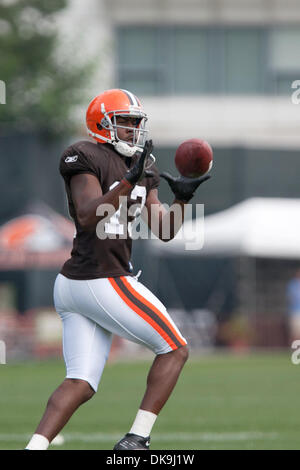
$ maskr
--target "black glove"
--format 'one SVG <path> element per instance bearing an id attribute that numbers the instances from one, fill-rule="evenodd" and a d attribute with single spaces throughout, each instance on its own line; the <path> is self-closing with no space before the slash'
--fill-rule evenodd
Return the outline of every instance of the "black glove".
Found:
<path id="1" fill-rule="evenodd" d="M 153 176 L 153 172 L 149 171 L 145 169 L 147 162 L 148 158 L 152 152 L 153 148 L 152 140 L 148 140 L 150 141 L 146 141 L 142 152 L 140 157 L 134 166 L 125 174 L 124 179 L 126 180 L 133 186 L 139 181 L 145 177 L 149 177 Z"/>
<path id="2" fill-rule="evenodd" d="M 210 178 L 212 176 L 207 175 L 196 178 L 189 178 L 181 176 L 177 177 L 172 177 L 169 173 L 165 172 L 159 175 L 164 178 L 168 183 L 177 200 L 184 202 L 188 202 L 194 195 L 194 193 L 199 186 L 201 184 Z"/>

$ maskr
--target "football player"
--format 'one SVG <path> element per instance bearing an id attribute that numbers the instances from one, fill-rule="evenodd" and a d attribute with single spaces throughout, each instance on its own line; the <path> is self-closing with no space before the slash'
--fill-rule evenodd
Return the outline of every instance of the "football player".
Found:
<path id="1" fill-rule="evenodd" d="M 63 351 L 66 368 L 66 378 L 49 398 L 43 417 L 26 448 L 39 450 L 47 449 L 49 444 L 65 425 L 78 407 L 92 397 L 96 391 L 110 350 L 112 335 L 117 335 L 147 347 L 155 353 L 155 358 L 148 374 L 146 390 L 129 432 L 115 445 L 114 450 L 149 450 L 151 430 L 159 413 L 172 392 L 184 364 L 188 357 L 187 343 L 162 303 L 133 275 L 130 261 L 132 240 L 130 236 L 133 220 L 146 207 L 148 225 L 163 240 L 162 226 L 169 214 L 158 199 L 159 174 L 154 162 L 152 141 L 147 139 L 146 121 L 147 117 L 138 98 L 128 90 L 114 89 L 108 90 L 94 98 L 87 109 L 86 120 L 88 133 L 95 141 L 80 141 L 68 147 L 63 153 L 60 164 L 60 172 L 64 180 L 68 200 L 69 212 L 75 223 L 76 233 L 70 259 L 66 261 L 57 277 L 54 288 L 54 302 L 63 324 Z M 174 203 L 180 206 L 180 220 L 176 222 L 174 217 L 170 219 L 170 233 L 166 240 L 173 238 L 184 218 L 184 206 L 192 197 L 197 188 L 208 176 L 196 179 L 174 178 L 168 174 L 162 174 L 169 184 L 175 196 Z"/>

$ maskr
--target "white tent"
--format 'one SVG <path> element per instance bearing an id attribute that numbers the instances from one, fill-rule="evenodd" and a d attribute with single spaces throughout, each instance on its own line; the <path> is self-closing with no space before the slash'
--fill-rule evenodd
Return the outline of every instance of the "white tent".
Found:
<path id="1" fill-rule="evenodd" d="M 193 221 L 187 221 L 174 240 L 165 244 L 157 240 L 152 240 L 152 246 L 162 254 L 169 255 L 187 255 L 212 256 L 216 255 L 241 256 L 300 259 L 300 199 L 276 198 L 250 198 L 224 211 Z"/>

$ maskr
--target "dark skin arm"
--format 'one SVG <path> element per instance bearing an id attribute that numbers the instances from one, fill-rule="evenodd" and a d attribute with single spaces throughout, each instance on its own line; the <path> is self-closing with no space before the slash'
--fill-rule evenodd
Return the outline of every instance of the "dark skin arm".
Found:
<path id="1" fill-rule="evenodd" d="M 148 176 L 146 168 L 147 159 L 153 149 L 152 140 L 145 143 L 142 153 L 136 163 L 125 173 L 124 177 L 117 186 L 103 195 L 99 181 L 94 175 L 86 173 L 75 175 L 71 178 L 70 185 L 73 200 L 79 224 L 86 230 L 93 230 L 102 217 L 96 215 L 98 206 L 109 204 L 112 207 L 117 211 L 120 205 L 120 197 L 129 195 L 133 188 L 144 176 Z"/>
<path id="2" fill-rule="evenodd" d="M 96 215 L 97 207 L 102 204 L 110 204 L 115 207 L 116 212 L 120 205 L 119 196 L 128 196 L 132 190 L 131 186 L 122 180 L 115 188 L 103 195 L 99 181 L 93 174 L 79 174 L 72 177 L 70 183 L 72 198 L 76 212 L 78 221 L 82 228 L 89 230 L 94 230 L 101 217 Z"/>
<path id="3" fill-rule="evenodd" d="M 96 215 L 97 207 L 102 204 L 112 204 L 117 212 L 120 203 L 119 196 L 128 196 L 133 189 L 125 183 L 121 181 L 115 188 L 103 195 L 99 180 L 94 176 L 90 174 L 79 174 L 73 176 L 70 183 L 72 198 L 76 212 L 78 221 L 82 228 L 89 230 L 95 229 L 98 222 L 100 221 L 101 217 Z M 167 221 L 168 213 L 159 200 L 157 196 L 157 189 L 154 189 L 149 192 L 145 205 L 147 209 L 147 222 L 149 227 L 157 237 L 164 241 L 169 241 L 174 237 L 182 225 L 184 218 L 184 203 L 175 199 L 173 203 L 178 205 L 179 211 L 179 217 L 175 218 L 172 212 L 170 214 L 170 231 L 167 235 L 163 237 L 163 223 Z"/>
<path id="4" fill-rule="evenodd" d="M 152 189 L 148 194 L 145 205 L 147 212 L 142 212 L 143 216 L 152 232 L 161 240 L 165 242 L 169 241 L 174 238 L 182 225 L 184 220 L 184 210 L 185 202 L 174 199 L 173 203 L 168 212 L 158 198 L 158 193 L 157 189 Z M 173 210 L 176 204 L 176 212 L 171 211 Z M 164 225 L 166 229 L 165 233 L 163 229 Z"/>

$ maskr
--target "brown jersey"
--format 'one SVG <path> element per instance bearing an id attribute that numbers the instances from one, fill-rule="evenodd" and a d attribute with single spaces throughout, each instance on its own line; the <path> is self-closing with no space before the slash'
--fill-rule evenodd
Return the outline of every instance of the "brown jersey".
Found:
<path id="1" fill-rule="evenodd" d="M 150 190 L 159 186 L 159 174 L 154 164 L 151 168 L 155 176 L 142 179 L 133 189 L 122 206 L 104 225 L 107 236 L 101 237 L 97 235 L 96 228 L 92 230 L 86 230 L 81 227 L 77 218 L 70 187 L 71 176 L 82 173 L 89 173 L 97 177 L 101 186 L 104 195 L 121 181 L 128 169 L 125 159 L 120 156 L 110 144 L 98 144 L 88 141 L 80 141 L 68 147 L 62 155 L 60 163 L 60 172 L 65 182 L 70 216 L 74 219 L 76 230 L 71 257 L 62 267 L 61 273 L 70 279 L 91 279 L 107 277 L 116 277 L 131 274 L 131 265 L 130 260 L 131 256 L 132 240 L 128 231 L 128 225 L 124 226 L 121 212 L 129 209 L 132 204 L 143 206 Z M 135 164 L 139 156 L 135 156 L 128 160 L 130 167 Z M 125 220 L 132 222 L 132 215 Z"/>

